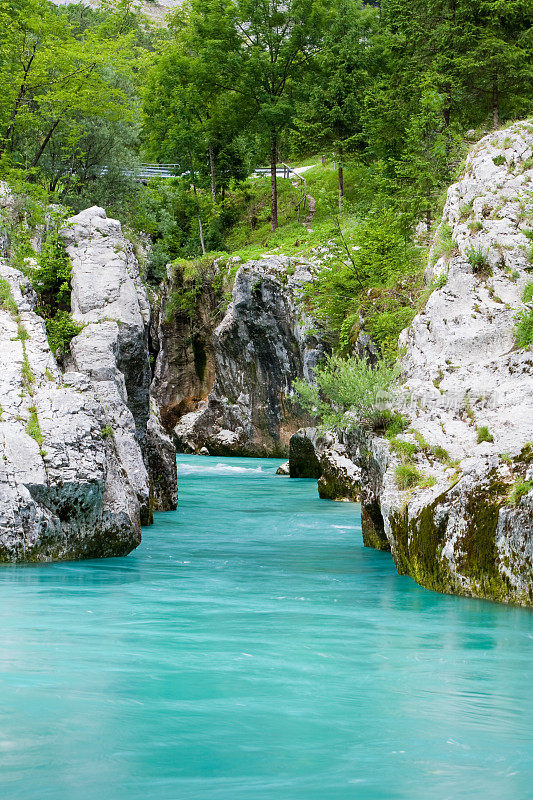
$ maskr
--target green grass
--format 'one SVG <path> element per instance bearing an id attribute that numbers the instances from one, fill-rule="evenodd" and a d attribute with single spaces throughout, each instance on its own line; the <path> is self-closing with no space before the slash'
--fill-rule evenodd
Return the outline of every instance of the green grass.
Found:
<path id="1" fill-rule="evenodd" d="M 494 437 L 490 432 L 487 426 L 481 426 L 477 428 L 477 443 L 479 444 L 483 442 L 487 442 L 491 443 L 494 442 Z"/>
<path id="2" fill-rule="evenodd" d="M 36 406 L 32 406 L 29 408 L 30 416 L 26 425 L 26 433 L 34 439 L 39 445 L 41 448 L 43 441 L 43 437 L 40 426 L 37 414 Z"/>
<path id="3" fill-rule="evenodd" d="M 525 348 L 530 347 L 533 343 L 533 307 L 528 307 L 519 312 L 516 318 L 516 322 L 514 332 L 514 336 L 516 344 L 519 348 Z M 533 304 L 533 282 L 529 282 L 526 286 L 522 298 L 523 302 Z"/>
<path id="4" fill-rule="evenodd" d="M 18 307 L 12 295 L 11 287 L 7 279 L 0 277 L 0 308 L 10 313 L 14 317 L 18 317 Z"/>
<path id="5" fill-rule="evenodd" d="M 488 251 L 484 250 L 482 246 L 474 247 L 472 244 L 466 251 L 468 261 L 473 270 L 474 274 L 490 274 L 491 270 L 488 258 Z"/>
<path id="6" fill-rule="evenodd" d="M 521 478 L 517 478 L 514 483 L 509 495 L 510 504 L 516 507 L 519 505 L 521 498 L 528 494 L 533 487 L 533 481 L 522 480 Z"/>

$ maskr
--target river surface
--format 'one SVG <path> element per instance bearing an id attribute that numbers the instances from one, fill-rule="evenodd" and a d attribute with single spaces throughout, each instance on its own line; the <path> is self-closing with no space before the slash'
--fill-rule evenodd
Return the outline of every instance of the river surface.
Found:
<path id="1" fill-rule="evenodd" d="M 179 456 L 180 511 L 157 515 L 155 525 L 143 531 L 143 544 L 127 558 L 0 569 L 0 798 L 8 800 L 394 800 L 527 800 L 533 797 L 532 711 L 533 615 L 530 611 L 432 593 L 396 573 L 390 555 L 362 548 L 359 506 L 318 500 L 315 482 L 274 476 L 279 461 Z"/>

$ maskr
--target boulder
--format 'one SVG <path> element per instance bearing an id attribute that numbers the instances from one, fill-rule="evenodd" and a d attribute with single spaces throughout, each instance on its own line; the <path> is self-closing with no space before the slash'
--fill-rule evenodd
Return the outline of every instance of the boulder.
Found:
<path id="1" fill-rule="evenodd" d="M 290 399 L 293 380 L 298 377 L 310 377 L 325 348 L 313 322 L 306 314 L 301 301 L 303 286 L 312 279 L 311 265 L 279 256 L 269 256 L 241 265 L 236 274 L 231 301 L 222 321 L 207 335 L 208 326 L 201 324 L 213 302 L 206 294 L 198 301 L 194 329 L 204 331 L 195 352 L 189 330 L 182 336 L 187 345 L 169 339 L 164 323 L 158 335 L 160 347 L 152 391 L 160 403 L 165 424 L 172 423 L 174 440 L 179 451 L 196 452 L 206 446 L 212 455 L 268 456 L 283 457 L 288 455 L 290 436 L 311 419 Z M 175 367 L 175 375 L 164 366 L 169 352 Z M 175 319 L 174 328 L 182 323 Z"/>
<path id="2" fill-rule="evenodd" d="M 533 211 L 530 188 L 533 177 L 533 128 L 526 123 L 517 123 L 504 130 L 490 134 L 475 145 L 467 159 L 463 177 L 449 189 L 442 219 L 430 257 L 427 278 L 440 277 L 439 286 L 400 338 L 406 402 L 403 411 L 410 417 L 410 428 L 395 440 L 407 442 L 414 450 L 412 465 L 418 474 L 406 487 L 398 477 L 403 468 L 397 445 L 377 436 L 367 443 L 362 479 L 363 533 L 365 543 L 382 548 L 387 541 L 399 571 L 436 590 L 528 605 L 533 604 L 533 484 L 526 481 L 532 460 L 533 424 L 533 356 L 531 348 L 520 350 L 514 345 L 513 330 L 517 313 L 524 308 L 521 299 L 525 285 L 531 281 L 530 242 L 524 231 Z M 441 254 L 443 237 L 453 241 L 453 249 Z"/>

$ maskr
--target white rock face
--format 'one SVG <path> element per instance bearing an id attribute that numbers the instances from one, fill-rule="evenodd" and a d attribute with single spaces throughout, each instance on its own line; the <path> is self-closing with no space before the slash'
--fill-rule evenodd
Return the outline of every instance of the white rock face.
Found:
<path id="1" fill-rule="evenodd" d="M 75 320 L 85 324 L 83 331 L 71 341 L 70 369 L 88 376 L 97 398 L 108 414 L 108 426 L 123 468 L 140 504 L 142 521 L 148 522 L 150 491 L 149 478 L 143 459 L 142 449 L 145 443 L 149 411 L 149 395 L 150 375 L 147 340 L 150 312 L 146 292 L 140 281 L 137 262 L 122 234 L 120 222 L 107 218 L 104 209 L 92 207 L 70 219 L 64 236 L 72 266 L 72 313 Z"/>
<path id="2" fill-rule="evenodd" d="M 0 259 L 0 275 L 5 299 L 0 305 L 0 440 L 3 448 L 0 463 L 0 561 L 39 561 L 124 555 L 140 543 L 142 522 L 149 522 L 153 498 L 157 501 L 164 495 L 152 492 L 146 465 L 158 469 L 160 485 L 171 486 L 167 508 L 175 499 L 175 449 L 162 431 L 155 408 L 150 415 L 147 334 L 150 310 L 131 249 L 122 236 L 119 223 L 106 218 L 104 210 L 93 207 L 73 218 L 65 236 L 72 263 L 72 307 L 75 318 L 86 326 L 73 340 L 66 373 L 62 374 L 48 345 L 44 321 L 34 311 L 37 300 L 26 277 Z"/>
<path id="3" fill-rule="evenodd" d="M 424 310 L 401 336 L 400 343 L 407 351 L 403 361 L 412 427 L 401 439 L 420 444 L 420 434 L 431 447 L 444 447 L 455 464 L 451 467 L 441 452 L 437 457 L 423 446 L 415 457 L 420 472 L 437 482 L 430 488 L 399 491 L 395 476 L 398 458 L 389 453 L 386 441 L 377 439 L 372 444 L 374 492 L 368 499 L 379 502 L 384 531 L 399 569 L 432 588 L 528 604 L 533 603 L 533 493 L 531 489 L 512 506 L 510 494 L 515 483 L 525 480 L 533 454 L 533 355 L 530 349 L 517 351 L 512 335 L 525 284 L 532 280 L 529 240 L 523 231 L 532 228 L 533 126 L 521 123 L 482 139 L 467 158 L 464 177 L 448 191 L 441 228 L 447 225 L 456 248 L 449 258 L 438 253 L 438 234 L 430 275 L 447 274 L 445 285 L 432 293 Z M 471 264 L 472 247 L 485 256 L 487 266 L 475 273 Z M 487 426 L 490 440 L 478 442 L 478 429 Z"/>
<path id="4" fill-rule="evenodd" d="M 119 485 L 111 478 L 121 470 L 118 457 L 110 440 L 103 433 L 106 420 L 103 408 L 96 400 L 87 381 L 79 374 L 63 380 L 47 342 L 43 320 L 32 311 L 34 298 L 27 281 L 19 272 L 0 262 L 0 277 L 8 281 L 18 310 L 15 314 L 4 307 L 0 311 L 0 394 L 2 409 L 0 428 L 2 455 L 0 462 L 0 561 L 39 560 L 107 556 L 127 553 L 140 542 L 139 504 L 127 481 L 122 480 Z"/>

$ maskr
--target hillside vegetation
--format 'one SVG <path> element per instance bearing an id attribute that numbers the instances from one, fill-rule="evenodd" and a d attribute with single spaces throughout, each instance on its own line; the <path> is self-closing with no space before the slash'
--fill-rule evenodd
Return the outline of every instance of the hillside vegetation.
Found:
<path id="1" fill-rule="evenodd" d="M 237 260 L 276 253 L 312 260 L 317 270 L 307 295 L 311 311 L 328 329 L 333 346 L 349 352 L 363 320 L 382 355 L 395 354 L 397 335 L 424 301 L 422 281 L 423 247 L 432 235 L 446 188 L 458 174 L 469 143 L 508 120 L 526 117 L 533 109 L 531 6 L 523 0 L 384 0 L 380 4 L 351 0 L 268 0 L 267 4 L 250 0 L 191 0 L 168 14 L 165 28 L 154 24 L 129 0 L 108 0 L 96 9 L 73 3 L 56 6 L 44 0 L 7 0 L 0 6 L 0 175 L 23 194 L 76 211 L 95 203 L 122 221 L 142 258 L 145 282 L 157 286 L 171 262 L 189 262 L 189 274 L 199 274 L 217 258 L 228 291 Z M 134 177 L 140 161 L 172 162 L 179 177 L 139 184 Z M 303 209 L 300 181 L 276 178 L 275 166 L 283 161 L 305 170 L 309 204 Z M 249 177 L 258 165 L 270 166 L 271 176 Z"/>

